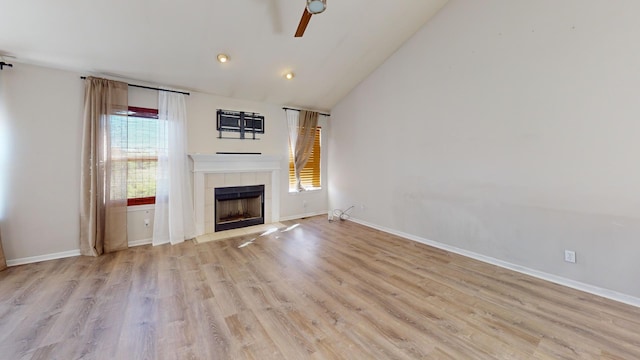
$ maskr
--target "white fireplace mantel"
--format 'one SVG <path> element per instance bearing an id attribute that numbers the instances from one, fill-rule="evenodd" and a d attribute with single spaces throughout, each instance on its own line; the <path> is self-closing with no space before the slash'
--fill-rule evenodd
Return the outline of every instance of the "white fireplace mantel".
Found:
<path id="1" fill-rule="evenodd" d="M 194 203 L 197 235 L 203 235 L 205 232 L 205 201 L 206 191 L 205 176 L 208 174 L 225 174 L 255 172 L 271 172 L 271 222 L 279 222 L 280 199 L 279 192 L 281 161 L 280 157 L 265 155 L 243 154 L 190 154 L 189 157 L 193 160 L 192 169 L 194 176 Z"/>
<path id="2" fill-rule="evenodd" d="M 254 172 L 280 170 L 280 157 L 264 155 L 245 154 L 241 155 L 223 154 L 189 154 L 193 162 L 193 172 L 213 173 L 240 172 Z"/>

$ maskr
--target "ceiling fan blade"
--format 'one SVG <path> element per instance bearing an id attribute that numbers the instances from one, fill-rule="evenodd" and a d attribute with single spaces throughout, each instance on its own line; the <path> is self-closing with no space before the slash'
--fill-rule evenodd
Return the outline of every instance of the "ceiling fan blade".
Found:
<path id="1" fill-rule="evenodd" d="M 312 15 L 313 14 L 309 13 L 306 7 L 303 13 L 299 24 L 295 34 L 295 37 L 302 37 L 304 33 Z"/>

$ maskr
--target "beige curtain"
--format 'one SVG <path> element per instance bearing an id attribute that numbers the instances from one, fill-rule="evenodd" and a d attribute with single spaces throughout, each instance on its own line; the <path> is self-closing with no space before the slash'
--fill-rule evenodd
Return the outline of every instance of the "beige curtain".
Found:
<path id="1" fill-rule="evenodd" d="M 5 258 L 2 245 L 1 236 L 0 237 L 0 271 L 1 271 L 7 268 L 6 262 L 6 258 Z M 1 235 L 1 231 L 0 233 Z"/>
<path id="2" fill-rule="evenodd" d="M 111 80 L 89 77 L 85 81 L 85 90 L 81 163 L 80 254 L 94 256 L 109 252 L 128 248 L 127 229 L 127 167 L 126 154 L 127 138 L 128 84 Z"/>
<path id="3" fill-rule="evenodd" d="M 317 112 L 302 110 L 299 115 L 297 130 L 297 137 L 294 148 L 294 168 L 296 180 L 296 188 L 299 192 L 304 190 L 301 184 L 300 172 L 307 163 L 311 155 L 315 138 L 319 113 Z"/>

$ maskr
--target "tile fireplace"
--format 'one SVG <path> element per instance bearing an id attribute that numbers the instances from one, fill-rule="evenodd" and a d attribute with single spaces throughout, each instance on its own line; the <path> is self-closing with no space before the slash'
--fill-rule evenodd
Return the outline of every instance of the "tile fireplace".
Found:
<path id="1" fill-rule="evenodd" d="M 215 188 L 264 185 L 263 206 L 263 216 L 265 224 L 278 222 L 280 218 L 280 178 L 281 158 L 272 156 L 252 154 L 190 154 L 194 179 L 194 205 L 197 236 L 223 230 L 216 230 Z"/>

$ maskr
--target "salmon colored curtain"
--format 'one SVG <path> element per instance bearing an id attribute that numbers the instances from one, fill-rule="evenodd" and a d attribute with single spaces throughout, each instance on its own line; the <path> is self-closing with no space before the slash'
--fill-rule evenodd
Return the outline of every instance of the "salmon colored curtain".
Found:
<path id="1" fill-rule="evenodd" d="M 127 160 L 125 151 L 127 144 L 127 135 L 128 87 L 126 83 L 91 77 L 85 79 L 85 88 L 82 147 L 81 152 L 81 198 L 80 221 L 80 249 L 82 255 L 96 256 L 109 252 L 128 248 L 127 229 Z"/>

